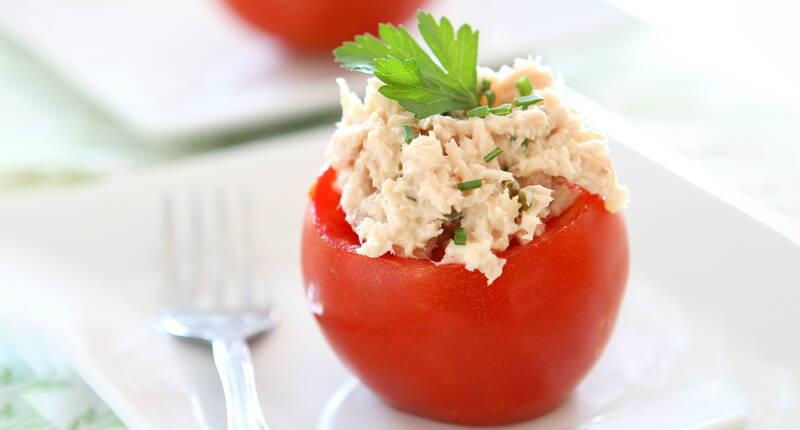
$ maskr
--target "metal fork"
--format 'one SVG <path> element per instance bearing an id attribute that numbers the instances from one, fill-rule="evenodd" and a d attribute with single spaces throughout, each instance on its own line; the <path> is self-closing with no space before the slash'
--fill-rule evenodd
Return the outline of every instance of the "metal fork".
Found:
<path id="1" fill-rule="evenodd" d="M 257 306 L 254 297 L 258 287 L 256 242 L 253 234 L 250 202 L 246 195 L 239 195 L 237 199 L 219 191 L 212 196 L 193 194 L 182 196 L 165 195 L 163 199 L 162 216 L 163 280 L 166 306 L 159 322 L 169 334 L 210 343 L 226 401 L 228 430 L 268 430 L 257 396 L 252 361 L 247 340 L 273 328 L 278 322 L 278 314 L 268 306 Z"/>

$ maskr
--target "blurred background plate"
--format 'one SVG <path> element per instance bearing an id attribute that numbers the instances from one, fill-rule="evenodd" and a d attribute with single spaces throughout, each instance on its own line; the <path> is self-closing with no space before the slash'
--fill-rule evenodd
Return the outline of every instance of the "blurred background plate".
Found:
<path id="1" fill-rule="evenodd" d="M 326 112 L 336 115 L 338 95 L 333 78 L 344 74 L 329 55 L 307 56 L 290 53 L 275 40 L 247 27 L 228 10 L 221 0 L 28 0 L 0 0 L 0 31 L 32 56 L 46 64 L 64 81 L 101 108 L 109 112 L 141 140 L 156 143 L 236 132 L 249 128 L 259 128 Z M 436 14 L 445 14 L 456 24 L 467 22 L 482 32 L 479 64 L 494 66 L 506 63 L 515 56 L 526 56 L 546 47 L 551 49 L 572 38 L 633 24 L 637 21 L 604 1 L 589 0 L 489 2 L 478 0 L 433 0 L 425 7 Z"/>

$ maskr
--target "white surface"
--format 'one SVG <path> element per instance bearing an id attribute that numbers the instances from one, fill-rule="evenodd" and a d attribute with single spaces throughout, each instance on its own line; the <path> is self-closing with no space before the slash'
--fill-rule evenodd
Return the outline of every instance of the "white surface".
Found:
<path id="1" fill-rule="evenodd" d="M 0 30 L 48 64 L 68 83 L 114 114 L 139 135 L 154 142 L 221 132 L 247 126 L 263 125 L 294 119 L 300 114 L 335 107 L 339 95 L 332 78 L 344 73 L 327 54 L 315 59 L 293 56 L 274 41 L 245 27 L 225 7 L 222 0 L 0 0 Z M 468 22 L 481 31 L 480 65 L 497 65 L 510 62 L 516 55 L 527 55 L 570 37 L 630 23 L 635 21 L 607 3 L 593 0 L 539 1 L 513 1 L 502 7 L 492 7 L 482 0 L 432 0 L 428 8 L 437 14 L 445 13 L 456 23 Z"/>
<path id="2" fill-rule="evenodd" d="M 152 326 L 158 307 L 157 220 L 160 189 L 241 184 L 259 191 L 258 208 L 264 213 L 259 233 L 268 247 L 263 265 L 277 304 L 286 316 L 277 329 L 253 348 L 256 370 L 264 412 L 273 429 L 309 429 L 396 428 L 428 430 L 453 428 L 395 412 L 381 405 L 368 392 L 348 382 L 348 374 L 328 350 L 304 304 L 297 257 L 305 193 L 321 163 L 330 127 L 191 160 L 73 194 L 25 199 L 0 205 L 0 284 L 3 289 L 0 310 L 4 316 L 32 321 L 64 346 L 78 370 L 133 430 L 223 428 L 224 406 L 208 348 L 168 338 Z M 686 429 L 698 421 L 718 419 L 705 428 L 740 428 L 736 415 L 746 413 L 748 428 L 779 429 L 800 427 L 800 347 L 797 343 L 800 246 L 775 231 L 616 141 L 612 146 L 622 181 L 631 188 L 632 202 L 627 214 L 632 248 L 632 273 L 618 328 L 606 353 L 570 401 L 551 415 L 513 428 L 526 429 Z"/>

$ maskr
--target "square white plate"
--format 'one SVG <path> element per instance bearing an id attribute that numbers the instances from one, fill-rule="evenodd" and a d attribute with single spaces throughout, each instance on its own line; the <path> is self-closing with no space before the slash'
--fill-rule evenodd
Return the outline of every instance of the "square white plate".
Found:
<path id="1" fill-rule="evenodd" d="M 247 187 L 256 193 L 261 220 L 257 234 L 267 248 L 262 267 L 284 319 L 276 330 L 253 347 L 258 384 L 267 420 L 274 429 L 439 429 L 454 428 L 392 411 L 352 381 L 326 345 L 306 308 L 298 265 L 299 241 L 306 191 L 323 161 L 323 153 L 331 126 L 188 160 L 77 192 L 0 203 L 0 315 L 28 322 L 61 346 L 78 371 L 132 430 L 218 429 L 224 426 L 224 405 L 209 349 L 167 337 L 153 326 L 158 310 L 158 204 L 162 190 L 226 186 Z M 748 428 L 786 429 L 800 427 L 800 347 L 798 343 L 800 246 L 763 223 L 629 147 L 614 141 L 612 147 L 622 181 L 630 187 L 632 199 L 627 213 L 632 249 L 632 273 L 618 328 L 603 358 L 566 404 L 548 416 L 512 428 L 523 429 L 618 429 L 740 428 L 744 418 Z M 602 112 L 587 112 L 602 125 Z"/>
<path id="2" fill-rule="evenodd" d="M 335 109 L 339 94 L 332 79 L 345 73 L 327 55 L 311 58 L 292 55 L 273 40 L 246 27 L 227 10 L 223 0 L 0 0 L 0 32 L 16 41 L 49 66 L 67 83 L 110 112 L 143 139 L 158 143 L 176 139 L 223 133 L 245 127 L 261 127 L 296 119 L 302 115 Z M 618 28 L 638 22 L 603 0 L 566 0 L 555 2 L 516 0 L 497 7 L 482 0 L 432 0 L 426 7 L 436 14 L 445 14 L 457 23 L 466 22 L 481 30 L 481 64 L 497 66 L 519 56 L 527 56 L 546 46 L 551 48 L 574 37 Z"/>

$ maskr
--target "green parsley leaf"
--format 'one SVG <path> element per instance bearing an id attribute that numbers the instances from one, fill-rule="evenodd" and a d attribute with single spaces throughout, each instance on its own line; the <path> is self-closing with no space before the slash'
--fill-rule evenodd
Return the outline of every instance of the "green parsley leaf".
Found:
<path id="1" fill-rule="evenodd" d="M 463 109 L 472 105 L 471 101 L 463 100 L 456 100 L 452 93 L 441 87 L 429 84 L 422 72 L 419 64 L 413 59 L 408 58 L 402 61 L 391 56 L 387 58 L 379 58 L 375 60 L 376 71 L 374 75 L 387 84 L 379 88 L 379 92 L 388 98 L 398 101 L 404 108 L 415 113 L 416 118 L 421 118 L 457 109 Z"/>
<path id="2" fill-rule="evenodd" d="M 374 58 L 386 58 L 389 54 L 389 47 L 371 34 L 355 35 L 354 41 L 345 43 L 333 51 L 336 61 L 342 64 L 342 67 L 351 70 L 370 74 L 375 72 Z"/>
<path id="3" fill-rule="evenodd" d="M 473 30 L 467 25 L 462 25 L 455 34 L 450 22 L 444 17 L 438 22 L 428 13 L 420 11 L 417 15 L 420 33 L 438 60 L 439 64 L 413 39 L 404 27 L 381 23 L 379 30 L 380 39 L 368 34 L 356 36 L 354 41 L 345 43 L 333 51 L 336 60 L 346 69 L 373 74 L 386 84 L 378 90 L 388 98 L 395 100 L 419 118 L 456 110 L 469 109 L 479 105 L 480 101 L 477 89 L 477 58 L 478 32 Z"/>
<path id="4" fill-rule="evenodd" d="M 479 32 L 474 30 L 467 24 L 462 25 L 455 35 L 452 25 L 446 17 L 442 17 L 438 23 L 430 13 L 420 11 L 417 15 L 419 30 L 425 41 L 449 75 L 458 81 L 465 90 L 475 93 L 477 82 L 477 56 Z"/>

